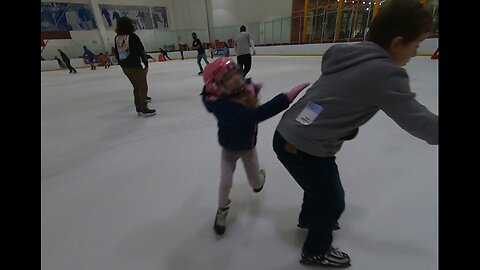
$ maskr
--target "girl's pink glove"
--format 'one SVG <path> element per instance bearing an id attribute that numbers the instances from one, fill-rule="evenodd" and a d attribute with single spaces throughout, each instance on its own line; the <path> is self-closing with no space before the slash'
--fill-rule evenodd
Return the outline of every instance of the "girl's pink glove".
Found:
<path id="1" fill-rule="evenodd" d="M 293 101 L 301 91 L 310 85 L 310 83 L 303 83 L 295 87 L 288 92 L 284 93 L 287 97 L 290 103 L 293 102 Z"/>

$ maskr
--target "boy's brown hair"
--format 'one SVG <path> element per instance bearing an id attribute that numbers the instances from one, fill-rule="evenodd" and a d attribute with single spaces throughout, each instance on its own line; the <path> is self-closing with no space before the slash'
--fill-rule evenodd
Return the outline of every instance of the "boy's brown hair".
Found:
<path id="1" fill-rule="evenodd" d="M 369 30 L 367 40 L 374 42 L 387 50 L 393 38 L 399 36 L 403 37 L 404 43 L 407 43 L 415 40 L 423 34 L 426 34 L 431 31 L 433 24 L 433 17 L 430 11 L 423 6 L 418 0 L 392 0 L 387 2 L 380 8 L 379 12 L 373 20 Z"/>

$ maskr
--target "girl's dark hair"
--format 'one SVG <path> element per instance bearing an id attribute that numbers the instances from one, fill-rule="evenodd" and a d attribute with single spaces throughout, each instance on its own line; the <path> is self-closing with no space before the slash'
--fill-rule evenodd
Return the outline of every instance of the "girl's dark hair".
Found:
<path id="1" fill-rule="evenodd" d="M 132 34 L 135 30 L 135 28 L 132 21 L 129 17 L 124 16 L 124 17 L 119 18 L 117 22 L 117 26 L 115 30 L 117 34 L 121 35 Z"/>
<path id="2" fill-rule="evenodd" d="M 423 34 L 426 34 L 431 31 L 433 23 L 433 15 L 417 0 L 392 0 L 381 7 L 378 13 L 372 22 L 368 34 L 367 40 L 371 41 L 376 43 L 387 50 L 391 42 L 395 37 L 399 36 L 403 37 L 404 43 L 407 43 L 415 40 Z"/>

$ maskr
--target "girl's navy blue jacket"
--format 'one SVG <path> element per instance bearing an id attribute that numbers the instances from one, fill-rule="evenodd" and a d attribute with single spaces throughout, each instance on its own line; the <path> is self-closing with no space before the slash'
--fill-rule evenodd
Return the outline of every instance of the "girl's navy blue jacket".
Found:
<path id="1" fill-rule="evenodd" d="M 287 96 L 283 93 L 279 94 L 269 101 L 255 108 L 250 108 L 237 102 L 233 101 L 231 97 L 224 97 L 220 98 L 215 101 L 210 101 L 206 100 L 205 87 L 202 92 L 202 100 L 208 111 L 214 114 L 218 122 L 218 137 L 220 145 L 226 149 L 231 151 L 248 150 L 255 148 L 257 137 L 257 125 L 258 123 L 274 116 L 289 107 L 289 103 Z"/>

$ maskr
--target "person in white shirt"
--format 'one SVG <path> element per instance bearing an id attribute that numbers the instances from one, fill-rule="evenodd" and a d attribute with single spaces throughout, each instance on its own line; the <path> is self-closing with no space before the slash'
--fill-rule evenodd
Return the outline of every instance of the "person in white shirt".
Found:
<path id="1" fill-rule="evenodd" d="M 250 48 L 252 48 L 253 55 L 257 54 L 256 53 L 253 39 L 251 38 L 249 33 L 246 32 L 246 28 L 243 24 L 240 28 L 240 33 L 236 36 L 235 41 L 235 49 L 237 56 L 237 63 L 239 67 L 243 72 L 244 78 L 248 72 L 249 72 L 251 68 L 252 56 Z"/>

